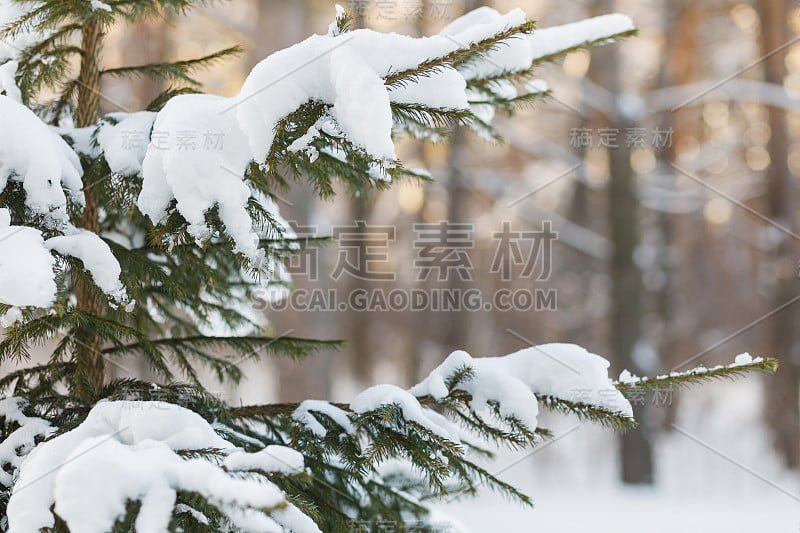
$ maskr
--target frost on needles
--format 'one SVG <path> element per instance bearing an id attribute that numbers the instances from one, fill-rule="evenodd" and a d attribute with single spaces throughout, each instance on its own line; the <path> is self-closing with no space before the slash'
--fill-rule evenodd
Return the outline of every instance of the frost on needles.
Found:
<path id="1" fill-rule="evenodd" d="M 332 198 L 336 181 L 358 194 L 425 174 L 404 168 L 393 143 L 402 134 L 435 142 L 446 138 L 453 124 L 462 124 L 491 139 L 501 139 L 492 126 L 494 116 L 548 97 L 547 83 L 534 77 L 536 67 L 576 49 L 605 43 L 636 33 L 630 18 L 615 14 L 538 31 L 520 9 L 503 14 L 488 8 L 475 9 L 426 39 L 349 28 L 349 15 L 340 7 L 328 30 L 259 62 L 233 98 L 202 94 L 193 72 L 239 51 L 237 47 L 180 62 L 107 68 L 100 63 L 104 30 L 115 22 L 187 10 L 199 0 L 90 0 L 72 2 L 0 0 L 0 324 L 0 361 L 13 360 L 20 366 L 0 379 L 0 532 L 282 532 L 351 531 L 359 524 L 391 521 L 430 531 L 447 523 L 434 509 L 437 498 L 475 494 L 479 486 L 491 487 L 526 505 L 529 498 L 480 467 L 473 457 L 490 456 L 495 446 L 534 447 L 551 434 L 539 425 L 539 409 L 552 409 L 625 430 L 636 425 L 625 392 L 666 382 L 682 383 L 775 368 L 774 360 L 739 356 L 733 366 L 698 369 L 649 379 L 623 374 L 617 383 L 608 379 L 608 361 L 572 344 L 546 344 L 499 357 L 475 357 L 457 350 L 420 383 L 408 390 L 389 384 L 372 386 L 344 404 L 319 400 L 246 406 L 229 406 L 203 387 L 198 372 L 202 366 L 221 381 L 240 381 L 240 362 L 264 352 L 300 358 L 339 342 L 270 335 L 269 321 L 246 304 L 249 291 L 262 287 L 278 299 L 291 287 L 283 262 L 310 242 L 292 235 L 273 198 L 295 180 L 308 180 L 322 198 Z M 162 78 L 171 86 L 139 112 L 100 115 L 98 96 L 103 78 L 136 75 Z M 105 361 L 126 356 L 142 357 L 160 382 L 106 378 Z M 177 141 L 178 131 L 216 131 L 224 141 L 186 152 Z M 130 130 L 145 133 L 145 143 L 123 150 L 123 135 Z M 48 362 L 32 366 L 25 360 L 48 340 Z"/>

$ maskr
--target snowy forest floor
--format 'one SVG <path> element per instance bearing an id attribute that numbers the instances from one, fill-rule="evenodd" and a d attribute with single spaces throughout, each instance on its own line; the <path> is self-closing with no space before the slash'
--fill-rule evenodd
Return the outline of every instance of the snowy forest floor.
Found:
<path id="1" fill-rule="evenodd" d="M 542 424 L 553 429 L 557 440 L 533 453 L 504 453 L 486 467 L 493 473 L 502 471 L 500 478 L 515 485 L 532 497 L 536 508 L 525 509 L 487 491 L 474 500 L 464 500 L 441 506 L 442 510 L 462 524 L 467 532 L 480 533 L 492 531 L 562 533 L 643 533 L 707 532 L 746 533 L 760 532 L 777 533 L 800 531 L 800 477 L 781 468 L 761 421 L 760 378 L 754 377 L 731 383 L 712 383 L 693 390 L 674 390 L 673 399 L 681 403 L 675 424 L 680 430 L 660 433 L 656 450 L 656 485 L 648 488 L 625 487 L 619 484 L 615 437 L 610 431 L 571 419 L 553 417 Z"/>

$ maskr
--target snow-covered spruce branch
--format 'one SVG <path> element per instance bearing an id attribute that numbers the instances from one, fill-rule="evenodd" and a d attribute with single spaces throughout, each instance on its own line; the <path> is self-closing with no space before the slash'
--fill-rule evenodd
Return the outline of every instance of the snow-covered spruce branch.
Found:
<path id="1" fill-rule="evenodd" d="M 765 358 L 759 357 L 754 358 L 746 352 L 737 356 L 734 362 L 728 365 L 717 365 L 712 367 L 698 366 L 686 371 L 673 371 L 668 374 L 651 377 L 640 377 L 632 374 L 626 370 L 621 373 L 618 381 L 614 383 L 617 389 L 624 392 L 640 389 L 655 389 L 680 385 L 696 384 L 705 381 L 719 379 L 732 379 L 753 372 L 758 372 L 770 374 L 775 372 L 778 367 L 777 359 L 769 357 Z"/>
<path id="2" fill-rule="evenodd" d="M 318 520 L 320 510 L 329 513 L 329 523 L 346 524 L 348 503 L 383 510 L 386 495 L 393 494 L 400 506 L 417 516 L 427 516 L 428 500 L 447 495 L 471 494 L 483 484 L 529 505 L 530 499 L 468 459 L 466 452 L 492 453 L 483 443 L 489 441 L 518 447 L 536 445 L 551 434 L 536 424 L 537 399 L 548 407 L 580 414 L 589 408 L 630 421 L 630 406 L 606 375 L 607 361 L 573 345 L 541 345 L 502 357 L 473 359 L 463 352 L 455 352 L 425 379 L 408 391 L 386 384 L 367 389 L 347 405 L 316 401 L 258 406 L 231 407 L 194 389 L 171 386 L 162 388 L 130 380 L 110 385 L 108 401 L 97 404 L 77 428 L 62 433 L 49 421 L 23 412 L 29 407 L 23 399 L 8 399 L 0 407 L 9 434 L 0 448 L 19 483 L 35 478 L 43 481 L 38 489 L 12 494 L 8 512 L 14 524 L 45 526 L 56 518 L 46 511 L 52 504 L 61 521 L 77 529 L 87 520 L 86 501 L 71 497 L 65 488 L 78 484 L 93 493 L 102 489 L 103 510 L 91 514 L 95 524 L 197 522 L 209 525 L 233 523 L 243 530 L 273 521 L 286 526 L 287 512 L 308 531 L 318 530 L 303 514 Z M 40 436 L 54 435 L 28 463 L 21 462 Z M 160 475 L 142 478 L 137 473 L 147 465 L 160 469 Z M 741 355 L 731 368 L 745 368 L 765 361 L 745 362 Z M 53 460 L 76 464 L 69 468 L 53 468 Z M 219 487 L 245 492 L 233 499 Z M 99 468 L 108 471 L 100 479 L 90 473 Z M 158 497 L 171 503 L 165 507 L 154 505 Z M 576 401 L 578 397 L 595 397 L 594 403 Z M 199 482 L 201 476 L 214 481 L 213 487 Z M 135 510 L 125 503 L 135 499 L 141 502 Z M 336 487 L 336 494 L 326 493 L 325 486 Z M 116 466 L 121 453 L 126 459 L 123 466 Z M 194 412 L 204 413 L 211 425 Z"/>
<path id="3" fill-rule="evenodd" d="M 472 90 L 486 94 L 495 94 L 507 87 L 510 82 L 519 83 L 529 82 L 535 75 L 536 69 L 544 63 L 556 61 L 571 53 L 635 35 L 638 31 L 622 16 L 615 13 L 573 23 L 537 30 L 527 40 L 530 56 L 530 63 L 500 68 L 500 61 L 494 71 L 483 71 L 466 77 L 468 87 Z"/>
<path id="4" fill-rule="evenodd" d="M 256 453 L 244 452 L 218 436 L 212 427 L 194 412 L 167 402 L 100 402 L 78 427 L 38 445 L 14 480 L 14 491 L 8 503 L 8 524 L 13 532 L 38 532 L 42 528 L 68 528 L 72 531 L 165 531 L 180 526 L 186 531 L 225 531 L 233 529 L 244 531 L 319 531 L 313 521 L 288 500 L 272 479 L 297 478 L 297 483 L 307 479 L 301 454 L 290 448 L 275 445 L 263 447 Z M 52 434 L 53 430 L 44 419 L 33 419 L 21 413 L 22 402 L 12 398 L 0 406 L 0 416 L 19 425 L 0 446 L 3 459 L 13 461 L 18 452 L 9 445 L 36 433 Z M 32 439 L 20 448 L 33 446 Z M 52 505 L 57 517 L 49 510 Z"/>
<path id="5" fill-rule="evenodd" d="M 532 37 L 533 63 L 538 64 L 555 61 L 562 58 L 572 52 L 593 47 L 636 35 L 638 30 L 630 24 L 626 24 L 624 17 L 618 14 L 608 14 L 581 21 L 543 29 L 538 32 Z M 609 32 L 609 28 L 615 28 L 614 32 Z"/>
<path id="6" fill-rule="evenodd" d="M 457 48 L 440 56 L 425 60 L 413 67 L 389 74 L 385 78 L 385 82 L 390 88 L 399 87 L 406 87 L 413 83 L 419 83 L 423 77 L 428 78 L 447 69 L 456 69 L 498 50 L 502 46 L 509 46 L 508 40 L 532 34 L 535 27 L 534 21 L 525 21 L 502 30 L 488 37 L 472 42 L 466 38 L 464 43 L 458 39 L 460 29 L 464 28 L 463 24 L 469 24 L 469 16 L 476 20 L 482 15 L 481 10 L 476 10 L 468 16 L 463 18 L 444 29 L 441 34 L 445 36 L 450 36 Z M 483 8 L 487 14 L 489 8 Z"/>
<path id="7" fill-rule="evenodd" d="M 464 357 L 462 352 L 455 352 L 451 359 L 425 381 L 439 380 L 443 369 L 451 369 L 452 373 L 445 383 L 447 390 L 446 396 L 437 397 L 427 394 L 419 396 L 412 393 L 427 390 L 424 385 L 413 388 L 409 391 L 421 408 L 437 409 L 465 424 L 469 429 L 479 431 L 487 430 L 487 436 L 498 429 L 485 422 L 472 406 L 473 398 L 469 391 L 474 387 L 481 388 L 481 384 L 463 385 L 475 378 L 475 370 L 467 363 L 453 370 L 453 361 Z M 623 393 L 636 389 L 650 389 L 674 385 L 689 385 L 715 379 L 731 379 L 753 372 L 774 373 L 777 369 L 777 360 L 773 358 L 753 358 L 746 354 L 740 354 L 732 364 L 708 368 L 700 366 L 684 372 L 676 372 L 651 378 L 634 376 L 623 370 L 621 381 L 610 382 L 615 389 Z M 635 427 L 635 422 L 625 409 L 619 410 L 615 405 L 618 400 L 615 394 L 611 402 L 597 403 L 575 399 L 598 393 L 587 382 L 573 384 L 568 395 L 546 394 L 537 391 L 536 385 L 530 385 L 533 391 L 533 398 L 546 408 L 618 429 L 625 430 Z M 328 431 L 314 415 L 320 415 L 337 423 L 340 427 L 357 425 L 358 414 L 350 404 L 342 403 L 314 402 L 289 403 L 235 407 L 231 409 L 232 417 L 239 418 L 291 416 L 306 423 L 313 432 L 324 434 Z M 511 433 L 503 433 L 503 438 L 498 440 L 521 445 L 536 444 L 536 436 L 545 437 L 550 433 L 542 428 L 535 427 L 535 432 L 523 431 L 510 439 Z M 546 352 L 555 361 L 562 361 L 560 357 L 567 350 L 577 354 L 584 351 L 578 347 L 567 345 L 544 345 L 523 350 L 524 353 Z M 498 419 L 519 422 L 520 416 L 503 416 L 503 410 L 498 410 L 500 402 L 495 400 L 487 402 Z M 392 404 L 402 408 L 409 397 L 390 388 L 385 391 L 403 398 Z M 331 417 L 329 407 L 336 409 L 337 417 Z M 609 394 L 610 389 L 603 387 L 599 394 Z M 346 414 L 350 422 L 343 422 Z M 515 425 L 517 429 L 526 427 Z"/>

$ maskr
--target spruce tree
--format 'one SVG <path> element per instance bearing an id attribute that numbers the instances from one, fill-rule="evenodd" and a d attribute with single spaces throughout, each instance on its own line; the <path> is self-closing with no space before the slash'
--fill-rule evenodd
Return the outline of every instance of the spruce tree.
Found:
<path id="1" fill-rule="evenodd" d="M 282 262 L 315 240 L 295 238 L 277 211 L 274 196 L 299 180 L 308 180 L 320 197 L 332 199 L 338 182 L 355 195 L 428 176 L 397 161 L 392 139 L 404 135 L 432 141 L 445 140 L 452 125 L 462 125 L 500 141 L 491 117 L 545 99 L 549 93 L 534 77 L 537 67 L 572 51 L 634 35 L 631 20 L 615 14 L 541 31 L 519 9 L 504 15 L 483 7 L 450 24 L 440 35 L 422 39 L 349 28 L 350 16 L 340 8 L 328 31 L 271 56 L 254 68 L 237 97 L 204 96 L 194 73 L 240 51 L 236 48 L 177 62 L 105 68 L 102 61 L 104 34 L 114 24 L 185 11 L 204 2 L 189 0 L 8 0 L 0 3 L 0 120 L 0 315 L 5 328 L 0 345 L 0 359 L 19 366 L 0 378 L 0 530 L 15 532 L 377 531 L 380 524 L 392 523 L 397 531 L 431 531 L 442 526 L 429 510 L 437 498 L 473 495 L 483 485 L 528 506 L 530 498 L 478 466 L 475 457 L 490 456 L 495 446 L 534 447 L 552 435 L 536 423 L 539 407 L 570 414 L 624 431 L 636 426 L 623 392 L 775 369 L 775 360 L 740 355 L 734 364 L 647 379 L 624 374 L 619 382 L 607 378 L 607 361 L 574 345 L 543 345 L 498 358 L 473 358 L 458 350 L 412 390 L 378 384 L 342 405 L 321 401 L 229 406 L 200 383 L 200 368 L 210 369 L 219 381 L 240 381 L 242 360 L 269 355 L 302 358 L 341 342 L 270 335 L 269 323 L 247 306 L 246 295 L 255 288 L 279 289 L 289 286 Z M 141 112 L 99 114 L 104 78 L 146 76 L 165 80 L 170 86 Z M 108 365 L 117 358 L 139 356 L 160 380 L 109 379 Z M 181 131 L 208 136 L 193 148 L 181 144 Z M 32 349 L 49 351 L 46 364 L 27 364 Z M 120 148 L 125 133 L 143 133 L 142 143 Z M 209 335 L 209 326 L 224 327 L 230 335 Z"/>

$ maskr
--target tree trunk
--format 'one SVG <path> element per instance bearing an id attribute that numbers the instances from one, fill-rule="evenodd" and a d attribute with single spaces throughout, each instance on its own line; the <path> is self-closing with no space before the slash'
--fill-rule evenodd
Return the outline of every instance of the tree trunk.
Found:
<path id="1" fill-rule="evenodd" d="M 698 5 L 690 0 L 681 0 L 665 4 L 662 18 L 664 22 L 663 32 L 666 37 L 664 58 L 657 82 L 658 87 L 679 86 L 692 82 L 697 68 L 697 43 L 698 29 L 701 19 Z M 660 235 L 658 265 L 663 273 L 663 282 L 655 296 L 656 311 L 661 325 L 661 335 L 658 341 L 658 351 L 662 363 L 670 368 L 683 361 L 677 345 L 681 335 L 675 325 L 677 321 L 675 296 L 678 290 L 676 281 L 674 249 L 675 244 L 674 215 L 664 208 L 657 216 L 657 226 Z M 659 125 L 662 131 L 673 131 L 672 142 L 654 147 L 658 165 L 658 171 L 663 181 L 660 186 L 671 191 L 675 189 L 676 178 L 670 165 L 675 159 L 675 145 L 680 138 L 682 114 L 678 113 L 663 113 Z M 667 405 L 658 405 L 663 412 L 660 420 L 662 429 L 670 429 L 676 417 L 679 399 L 674 397 Z"/>
<path id="2" fill-rule="evenodd" d="M 470 195 L 466 185 L 463 169 L 468 152 L 468 133 L 465 127 L 456 126 L 449 146 L 448 169 L 446 185 L 448 207 L 447 214 L 447 223 L 452 224 L 461 224 L 469 221 L 467 214 Z M 469 337 L 471 312 L 463 310 L 439 313 L 442 321 L 442 330 L 444 334 L 442 340 L 446 354 L 458 349 L 467 349 L 466 342 Z M 447 290 L 454 294 L 462 292 L 466 289 L 466 282 L 462 280 L 458 272 L 454 270 L 446 273 L 447 277 Z"/>
<path id="3" fill-rule="evenodd" d="M 611 348 L 620 368 L 626 368 L 639 375 L 645 374 L 649 369 L 640 368 L 634 356 L 634 350 L 641 337 L 642 295 L 643 290 L 641 273 L 634 260 L 634 254 L 640 239 L 639 204 L 634 174 L 631 167 L 629 149 L 621 148 L 609 150 L 610 162 L 609 198 L 608 202 L 610 233 L 613 249 L 610 268 L 612 281 L 611 326 Z M 635 484 L 652 483 L 653 479 L 652 453 L 648 423 L 647 405 L 634 406 L 636 416 L 640 423 L 639 428 L 622 436 L 621 448 L 622 482 Z M 629 127 L 622 121 L 616 121 L 615 126 Z"/>
<path id="4" fill-rule="evenodd" d="M 360 385 L 364 385 L 370 382 L 374 363 L 373 353 L 370 336 L 374 324 L 370 312 L 359 312 L 350 310 L 347 317 L 348 323 L 348 349 L 350 357 L 350 367 L 353 375 Z M 352 199 L 351 212 L 353 222 L 364 221 L 369 224 L 371 209 L 370 201 L 366 194 L 362 194 Z M 366 281 L 360 277 L 351 277 L 349 282 L 348 293 L 366 290 Z M 365 273 L 367 269 L 365 248 L 360 248 L 357 259 L 358 263 L 357 268 L 358 273 Z M 356 13 L 352 25 L 353 29 L 365 28 L 366 24 L 362 10 Z M 358 230 L 351 230 L 354 234 Z"/>
<path id="5" fill-rule="evenodd" d="M 348 345 L 350 356 L 350 367 L 353 375 L 360 385 L 364 385 L 370 382 L 375 361 L 374 361 L 370 335 L 374 326 L 370 311 L 360 311 L 350 310 L 348 318 Z M 365 221 L 368 225 L 371 210 L 369 200 L 364 194 L 352 199 L 352 218 L 354 222 Z M 352 277 L 349 281 L 348 294 L 366 291 L 368 282 L 360 277 Z M 357 261 L 357 272 L 362 273 L 367 272 L 366 253 L 366 243 L 362 249 L 360 246 Z M 354 233 L 358 232 L 355 228 L 348 230 Z"/>
<path id="6" fill-rule="evenodd" d="M 800 380 L 800 364 L 798 366 L 795 324 L 797 313 L 791 305 L 773 317 L 769 329 L 769 354 L 779 358 L 781 366 L 767 388 L 766 419 L 773 432 L 775 444 L 789 468 L 798 468 L 800 464 L 800 399 L 798 393 L 798 384 Z M 767 213 L 771 219 L 788 228 L 795 230 L 793 199 L 791 182 L 792 176 L 788 166 L 788 153 L 789 141 L 785 110 L 768 106 L 767 111 L 771 135 L 767 147 L 772 161 L 766 172 Z M 785 71 L 785 51 L 770 53 L 786 43 L 787 37 L 786 22 L 790 15 L 789 4 L 784 0 L 762 0 L 759 4 L 761 19 L 761 45 L 763 54 L 769 54 L 764 63 L 764 81 L 782 86 Z M 778 308 L 796 295 L 798 284 L 795 273 L 798 254 L 798 244 L 792 237 L 781 234 L 779 243 L 771 250 L 767 259 L 771 264 L 775 277 L 771 286 L 770 309 Z"/>
<path id="7" fill-rule="evenodd" d="M 100 94 L 100 59 L 103 38 L 102 27 L 98 22 L 85 22 L 82 27 L 82 56 L 79 77 L 79 84 L 75 117 L 77 127 L 86 127 L 95 123 L 98 117 Z M 105 380 L 105 362 L 101 353 L 102 340 L 95 330 L 88 328 L 81 328 L 75 334 L 77 367 L 74 388 L 77 397 L 86 400 L 91 399 L 103 385 Z M 86 276 L 81 276 L 76 283 L 77 309 L 89 315 L 100 316 L 103 308 L 102 296 Z M 99 232 L 98 206 L 94 189 L 84 183 L 85 206 L 81 220 L 81 227 L 95 233 Z"/>
<path id="8" fill-rule="evenodd" d="M 459 224 L 471 221 L 467 215 L 470 197 L 463 170 L 468 156 L 469 149 L 468 145 L 469 141 L 467 128 L 460 126 L 456 126 L 449 144 L 448 161 L 448 170 L 446 180 L 447 202 L 447 215 L 449 224 Z M 457 349 L 465 349 L 471 328 L 470 321 L 472 313 L 463 310 L 459 311 L 440 313 L 442 322 L 441 327 L 443 334 L 441 341 L 447 353 Z M 466 286 L 464 281 L 459 277 L 458 272 L 448 272 L 447 290 L 453 293 L 464 290 Z M 487 4 L 485 0 L 465 0 L 463 12 L 467 13 Z"/>
<path id="9" fill-rule="evenodd" d="M 170 27 L 173 23 L 173 16 L 168 11 L 157 18 L 147 19 L 138 24 L 127 33 L 121 44 L 125 47 L 123 52 L 124 64 L 135 65 L 168 61 L 173 47 L 172 45 Z M 165 89 L 165 81 L 161 79 L 146 77 L 145 76 L 124 81 L 130 89 L 132 101 L 132 109 L 143 109 Z"/>
<path id="10" fill-rule="evenodd" d="M 617 366 L 641 375 L 650 369 L 641 369 L 634 357 L 634 351 L 642 336 L 643 290 L 642 274 L 634 259 L 634 253 L 640 242 L 640 206 L 635 177 L 630 160 L 630 149 L 625 142 L 625 129 L 635 126 L 616 107 L 610 116 L 600 121 L 601 126 L 617 132 L 616 141 L 608 143 L 609 167 L 610 175 L 608 187 L 608 218 L 610 238 L 613 245 L 610 267 L 611 285 L 610 348 Z M 634 413 L 640 424 L 638 429 L 627 433 L 621 437 L 621 452 L 622 482 L 634 484 L 648 484 L 653 482 L 653 466 L 651 436 L 646 405 L 634 407 Z M 619 95 L 622 89 L 619 74 L 619 62 L 616 46 L 594 51 L 591 74 L 613 95 Z M 615 9 L 613 0 L 600 0 L 597 6 L 601 12 L 611 12 Z"/>
<path id="11" fill-rule="evenodd" d="M 431 319 L 430 312 L 423 311 L 421 312 L 411 312 L 408 325 L 404 335 L 408 342 L 408 351 L 401 363 L 406 384 L 410 386 L 415 384 L 424 377 L 423 371 L 425 366 L 424 344 L 427 339 Z M 418 37 L 424 37 L 427 33 L 427 14 L 430 7 L 430 0 L 422 0 L 421 4 L 422 14 L 416 22 L 416 32 Z M 416 157 L 421 163 L 422 168 L 428 168 L 425 146 L 425 141 L 417 141 L 413 144 Z M 425 190 L 422 204 L 414 219 L 414 223 L 424 223 L 424 209 L 428 191 L 427 184 L 422 183 L 418 185 Z M 426 283 L 422 281 L 411 281 L 411 287 L 424 289 Z"/>
<path id="12" fill-rule="evenodd" d="M 313 3 L 306 0 L 251 0 L 255 12 L 250 38 L 251 45 L 246 59 L 248 70 L 276 51 L 295 44 L 318 28 L 312 28 L 314 10 Z M 275 395 L 283 401 L 301 401 L 308 398 L 325 398 L 330 396 L 337 354 L 325 352 L 301 361 L 280 357 L 265 360 L 258 369 L 269 379 L 276 371 L 279 377 L 275 380 Z M 297 335 L 305 337 L 329 338 L 336 334 L 326 330 L 327 321 L 308 321 L 311 311 L 287 310 L 269 318 L 275 335 Z M 314 218 L 316 196 L 310 184 L 304 182 L 288 191 L 287 205 L 281 205 L 281 211 L 288 220 L 294 219 L 302 225 L 307 224 Z M 298 287 L 309 289 L 306 280 L 297 279 Z"/>

